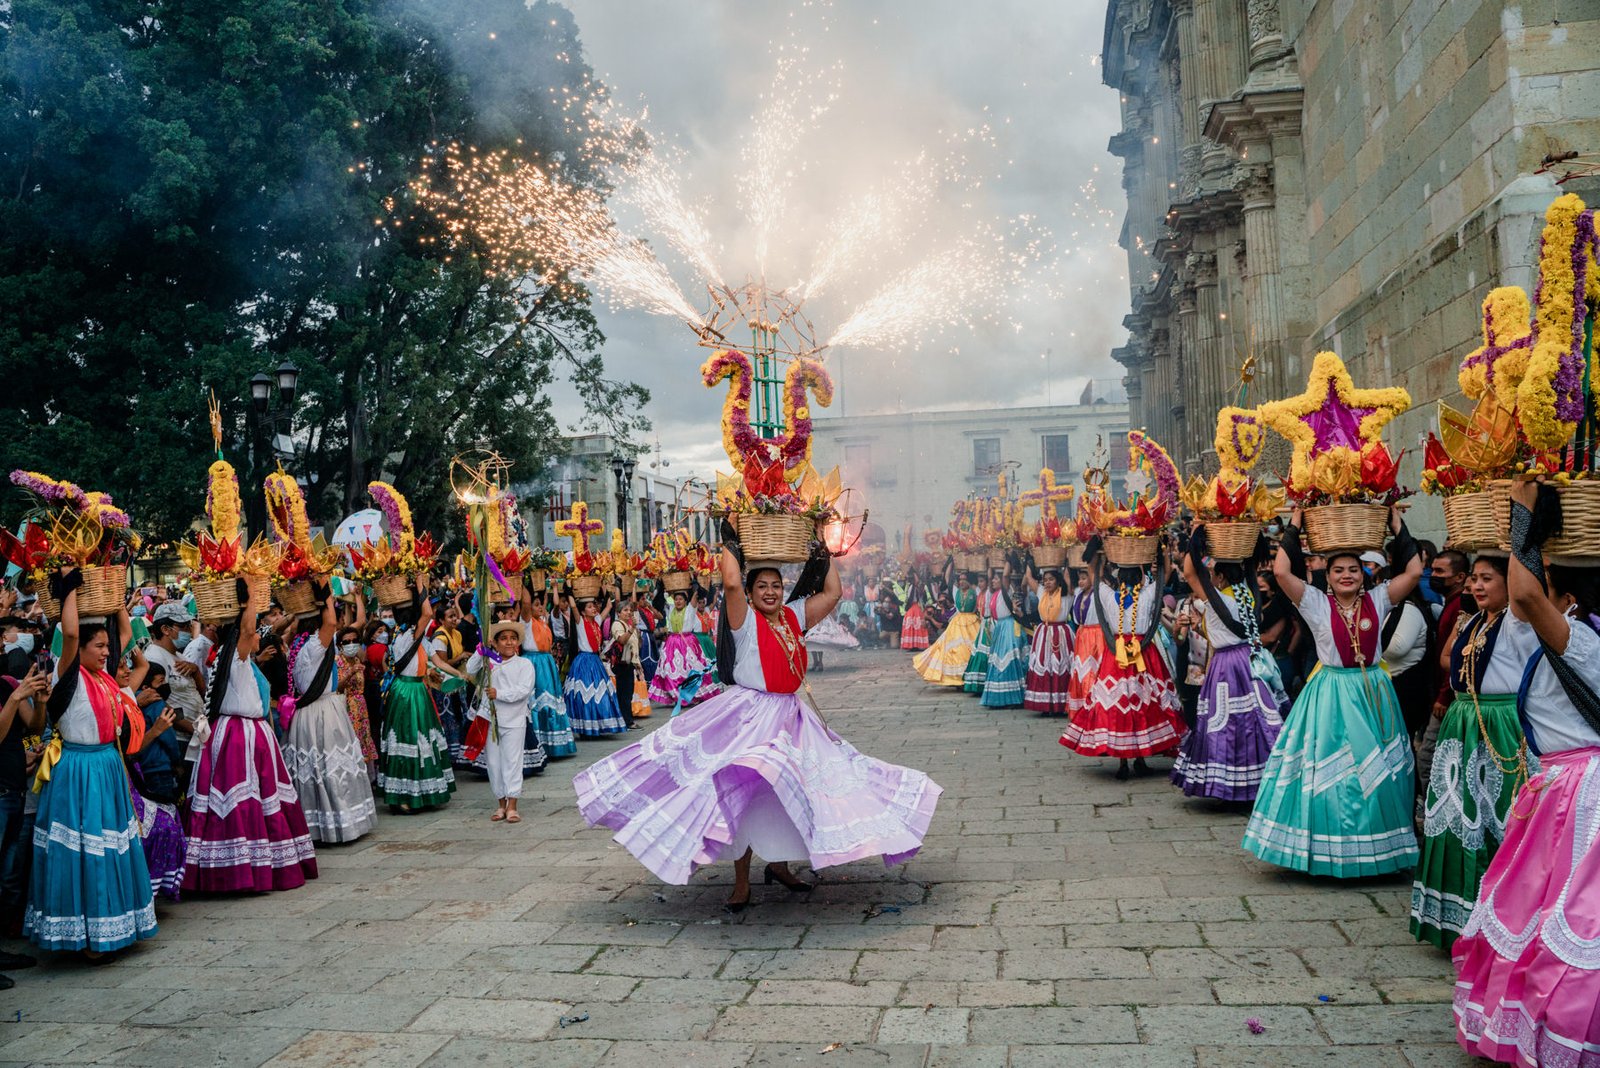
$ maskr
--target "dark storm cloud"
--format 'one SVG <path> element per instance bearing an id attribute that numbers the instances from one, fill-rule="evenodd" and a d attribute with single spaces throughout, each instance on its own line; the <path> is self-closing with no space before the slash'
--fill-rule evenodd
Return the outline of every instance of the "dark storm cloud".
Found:
<path id="1" fill-rule="evenodd" d="M 954 0 L 849 0 L 831 8 L 731 0 L 570 0 L 590 64 L 623 101 L 639 99 L 650 108 L 649 127 L 685 150 L 685 195 L 714 207 L 708 219 L 727 280 L 739 281 L 754 268 L 749 224 L 735 202 L 742 138 L 773 71 L 767 45 L 799 28 L 813 69 L 841 61 L 840 94 L 818 129 L 795 146 L 795 166 L 803 171 L 791 193 L 783 240 L 768 259 L 768 278 L 781 284 L 803 275 L 823 225 L 850 195 L 947 135 L 988 121 L 999 142 L 995 150 L 975 154 L 987 179 L 976 200 L 985 217 L 1031 216 L 1053 233 L 1058 252 L 1051 300 L 1033 296 L 1000 310 L 1006 324 L 950 331 L 912 351 L 841 350 L 830 358 L 846 412 L 1044 402 L 1047 348 L 1053 400 L 1075 396 L 1086 378 L 1120 378 L 1108 351 L 1125 336 L 1119 323 L 1128 303 L 1124 255 L 1113 246 L 1121 205 L 1120 166 L 1104 146 L 1119 124 L 1117 94 L 1101 84 L 1095 60 L 1105 8 L 1099 0 L 993 0 L 980 6 Z M 722 396 L 701 386 L 696 370 L 705 353 L 685 326 L 638 311 L 602 312 L 608 367 L 648 386 L 663 449 L 678 469 L 709 469 L 721 454 L 717 424 Z M 824 334 L 874 287 L 854 284 L 809 307 Z M 948 205 L 932 220 L 935 233 L 950 238 L 969 229 Z M 704 303 L 686 271 L 679 273 L 693 303 Z"/>

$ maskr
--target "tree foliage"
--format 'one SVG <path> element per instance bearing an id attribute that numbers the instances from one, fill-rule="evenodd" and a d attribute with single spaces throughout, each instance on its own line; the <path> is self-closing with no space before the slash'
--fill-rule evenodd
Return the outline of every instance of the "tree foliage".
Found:
<path id="1" fill-rule="evenodd" d="M 571 14 L 549 0 L 186 0 L 14 0 L 0 12 L 0 366 L 16 413 L 0 445 L 4 468 L 35 467 L 111 492 L 157 538 L 181 534 L 198 512 L 210 449 L 205 397 L 214 388 L 226 414 L 226 448 L 243 473 L 249 377 L 288 358 L 302 370 L 294 424 L 313 514 L 331 523 L 362 502 L 367 481 L 384 476 L 407 491 L 423 524 L 445 523 L 448 456 L 478 442 L 499 449 L 526 480 L 551 459 L 562 428 L 547 393 L 558 374 L 572 379 L 587 409 L 564 422 L 602 423 L 624 438 L 642 428 L 643 389 L 607 377 L 600 355 L 603 339 L 583 296 L 487 276 L 471 256 L 450 256 L 430 220 L 406 213 L 407 188 L 437 145 L 454 141 L 571 161 L 568 176 L 598 183 L 576 160 L 585 109 L 604 96 L 585 64 Z"/>

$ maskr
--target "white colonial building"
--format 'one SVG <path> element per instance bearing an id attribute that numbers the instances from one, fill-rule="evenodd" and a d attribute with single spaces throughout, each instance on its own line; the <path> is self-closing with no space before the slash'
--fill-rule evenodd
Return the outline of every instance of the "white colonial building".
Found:
<path id="1" fill-rule="evenodd" d="M 813 464 L 823 472 L 838 464 L 845 484 L 855 491 L 847 507 L 853 515 L 869 508 L 871 522 L 884 530 L 886 549 L 899 552 L 909 526 L 918 549 L 924 532 L 946 528 L 952 503 L 973 493 L 993 494 L 1001 471 L 1028 487 L 1035 485 L 1040 467 L 1052 468 L 1060 484 L 1080 485 L 1080 473 L 1098 438 L 1104 440 L 1110 453 L 1114 492 L 1120 494 L 1127 463 L 1128 406 L 1125 400 L 1081 404 L 874 414 L 815 419 Z"/>

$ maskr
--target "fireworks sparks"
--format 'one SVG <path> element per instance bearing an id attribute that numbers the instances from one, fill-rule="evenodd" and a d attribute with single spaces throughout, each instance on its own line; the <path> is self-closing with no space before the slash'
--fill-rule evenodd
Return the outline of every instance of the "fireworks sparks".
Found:
<path id="1" fill-rule="evenodd" d="M 773 51 L 773 75 L 743 136 L 737 198 L 743 222 L 745 268 L 765 292 L 768 274 L 799 280 L 782 293 L 796 310 L 827 295 L 827 318 L 839 323 L 816 348 L 912 348 L 953 329 L 1002 324 L 1028 292 L 1050 300 L 1059 264 L 1053 237 L 1031 217 L 995 223 L 984 216 L 987 186 L 1011 165 L 998 132 L 1012 120 L 984 116 L 886 172 L 885 177 L 834 212 L 800 211 L 790 203 L 809 154 L 803 143 L 840 96 L 842 65 L 819 66 L 793 35 Z M 682 153 L 650 132 L 647 111 L 624 115 L 595 82 L 551 100 L 583 143 L 578 154 L 560 163 L 451 145 L 438 150 L 435 167 L 411 184 L 414 202 L 440 222 L 454 251 L 480 258 L 491 273 L 570 291 L 581 281 L 609 304 L 683 320 L 705 338 L 717 315 L 717 293 L 732 292 L 721 270 L 734 256 L 715 245 L 706 209 L 685 192 L 695 187 Z M 1091 177 L 1071 198 L 1072 242 L 1079 252 L 1116 242 L 1116 219 Z M 769 270 L 768 258 L 814 226 L 821 234 L 801 261 Z M 702 312 L 688 294 L 706 294 L 711 300 Z"/>

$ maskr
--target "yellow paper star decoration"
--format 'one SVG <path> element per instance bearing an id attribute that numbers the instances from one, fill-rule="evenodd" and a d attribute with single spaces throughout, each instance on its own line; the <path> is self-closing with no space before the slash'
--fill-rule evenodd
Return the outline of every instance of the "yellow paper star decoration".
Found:
<path id="1" fill-rule="evenodd" d="M 1313 486 L 1313 461 L 1316 456 L 1337 451 L 1359 454 L 1366 444 L 1378 439 L 1385 425 L 1410 407 L 1411 399 L 1405 388 L 1362 389 L 1355 386 L 1341 358 L 1331 351 L 1317 354 L 1306 390 L 1298 396 L 1260 406 L 1260 420 L 1291 442 L 1294 450 L 1289 481 L 1298 489 Z M 1342 456 L 1336 463 L 1342 467 L 1348 460 Z"/>

